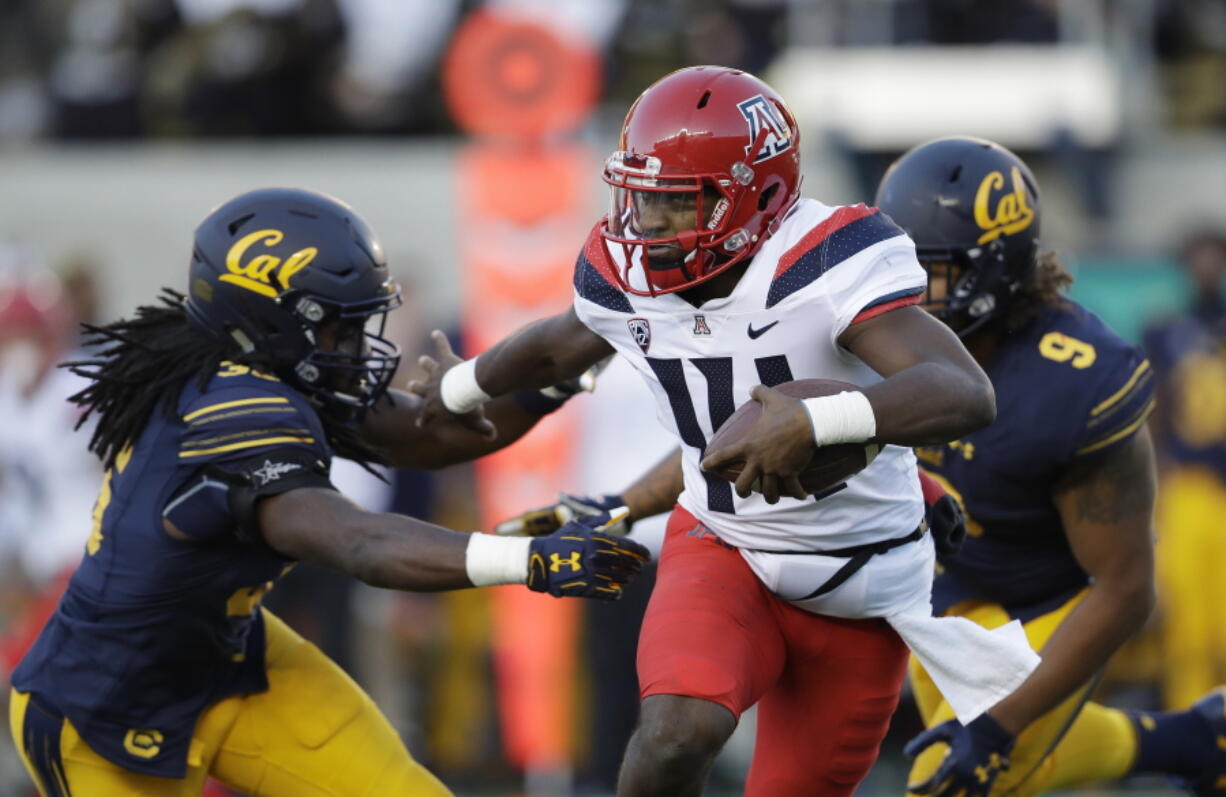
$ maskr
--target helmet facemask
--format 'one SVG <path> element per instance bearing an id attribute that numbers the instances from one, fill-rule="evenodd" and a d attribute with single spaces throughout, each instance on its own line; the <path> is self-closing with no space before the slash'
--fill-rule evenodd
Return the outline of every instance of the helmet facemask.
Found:
<path id="1" fill-rule="evenodd" d="M 607 160 L 604 178 L 610 186 L 610 206 L 602 237 L 607 248 L 610 243 L 620 246 L 622 258 L 610 258 L 621 265 L 621 288 L 637 295 L 654 295 L 688 289 L 723 272 L 750 253 L 750 236 L 743 228 L 727 229 L 738 203 L 752 177 L 752 169 L 739 162 L 732 167 L 733 176 L 741 172 L 741 181 L 727 174 L 666 174 L 658 158 L 618 151 Z M 630 269 L 638 265 L 646 274 L 646 291 L 630 287 Z"/>
<path id="2" fill-rule="evenodd" d="M 1005 249 L 1000 240 L 973 249 L 917 247 L 917 258 L 929 276 L 923 304 L 924 309 L 945 323 L 963 339 L 982 327 L 1007 305 L 1008 298 L 1020 285 L 1024 278 L 1010 275 L 1005 258 Z"/>
<path id="3" fill-rule="evenodd" d="M 399 347 L 384 335 L 387 313 L 401 305 L 400 291 L 390 284 L 387 295 L 371 301 L 344 303 L 330 302 L 314 296 L 289 292 L 277 298 L 277 302 L 300 322 L 309 349 L 292 367 L 294 381 L 323 409 L 350 418 L 357 418 L 385 394 L 399 364 L 401 353 Z"/>

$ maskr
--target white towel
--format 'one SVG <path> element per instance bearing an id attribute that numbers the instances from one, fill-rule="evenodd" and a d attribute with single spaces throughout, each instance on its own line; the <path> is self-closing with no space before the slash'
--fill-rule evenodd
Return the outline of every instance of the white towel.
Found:
<path id="1" fill-rule="evenodd" d="M 1016 619 L 991 631 L 963 617 L 932 617 L 930 604 L 916 604 L 912 608 L 886 618 L 920 662 L 962 723 L 968 724 L 1017 688 L 1039 664 L 1040 658 L 1029 645 L 1022 624 Z"/>
<path id="2" fill-rule="evenodd" d="M 850 619 L 885 618 L 926 669 L 960 721 L 967 724 L 1017 688 L 1039 664 L 1040 658 L 1031 648 L 1017 620 L 991 631 L 965 618 L 932 617 L 931 593 L 935 555 L 929 535 L 920 540 L 872 557 L 862 569 L 833 591 L 814 599 L 789 601 L 811 613 Z M 808 555 L 766 554 L 741 550 L 741 555 L 771 592 L 784 599 L 804 595 L 821 585 L 848 561 L 842 558 Z"/>

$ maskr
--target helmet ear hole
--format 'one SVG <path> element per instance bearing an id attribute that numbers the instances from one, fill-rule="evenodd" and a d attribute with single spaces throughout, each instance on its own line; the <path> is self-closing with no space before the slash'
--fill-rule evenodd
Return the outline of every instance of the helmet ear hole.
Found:
<path id="1" fill-rule="evenodd" d="M 758 202 L 758 211 L 764 211 L 767 209 L 780 188 L 780 183 L 775 182 L 765 188 L 761 193 Z"/>

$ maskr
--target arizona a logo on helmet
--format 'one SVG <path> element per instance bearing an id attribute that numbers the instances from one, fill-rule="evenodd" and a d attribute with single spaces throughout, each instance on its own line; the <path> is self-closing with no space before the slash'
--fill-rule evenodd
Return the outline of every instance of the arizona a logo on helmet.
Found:
<path id="1" fill-rule="evenodd" d="M 791 131 L 782 117 L 778 109 L 762 95 L 758 94 L 736 105 L 748 124 L 750 144 L 746 146 L 746 156 L 750 154 L 749 150 L 762 132 L 767 131 L 761 148 L 753 159 L 754 164 L 778 155 L 790 149 L 793 143 Z"/>

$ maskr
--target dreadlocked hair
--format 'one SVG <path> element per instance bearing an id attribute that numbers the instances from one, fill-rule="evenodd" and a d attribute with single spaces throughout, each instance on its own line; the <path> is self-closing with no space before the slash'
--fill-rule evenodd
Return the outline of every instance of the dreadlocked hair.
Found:
<path id="1" fill-rule="evenodd" d="M 104 325 L 82 324 L 86 333 L 85 346 L 95 350 L 93 358 L 62 363 L 62 367 L 91 381 L 89 385 L 68 399 L 84 410 L 75 428 L 80 428 L 95 413 L 99 419 L 87 448 L 99 456 L 106 467 L 112 467 L 121 450 L 139 438 L 153 413 L 159 409 L 173 419 L 181 390 L 192 378 L 201 390 L 216 373 L 221 363 L 228 360 L 255 368 L 271 369 L 265 358 L 244 354 L 193 326 L 186 315 L 184 294 L 164 287 L 157 304 L 138 307 L 134 317 Z M 371 464 L 388 464 L 385 457 L 359 439 L 356 429 L 325 412 L 318 413 L 329 444 L 337 456 L 355 460 L 369 471 Z"/>
<path id="2" fill-rule="evenodd" d="M 1039 256 L 1033 272 L 1011 297 L 1002 319 L 1005 329 L 1011 332 L 1018 331 L 1047 308 L 1065 302 L 1063 295 L 1075 280 L 1059 260 L 1055 252 L 1047 251 Z"/>

